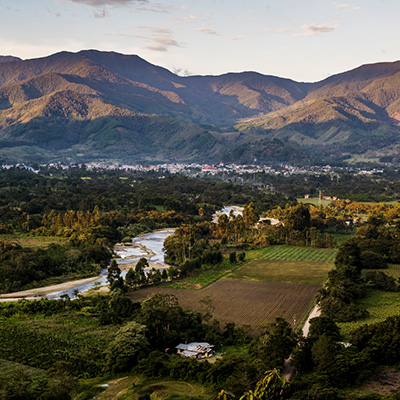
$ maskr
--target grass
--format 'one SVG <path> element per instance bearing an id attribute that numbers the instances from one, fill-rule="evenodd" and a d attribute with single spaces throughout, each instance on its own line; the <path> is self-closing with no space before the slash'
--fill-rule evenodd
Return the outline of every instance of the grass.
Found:
<path id="1" fill-rule="evenodd" d="M 315 206 L 320 206 L 319 197 L 314 197 L 306 198 L 300 197 L 296 199 L 298 200 L 298 201 L 303 203 L 304 204 L 311 204 Z M 326 206 L 330 204 L 331 202 L 331 200 L 329 200 L 321 199 L 321 204 L 322 206 Z"/>
<path id="2" fill-rule="evenodd" d="M 133 387 L 139 382 L 139 378 L 135 376 L 128 376 L 120 378 L 108 382 L 102 385 L 96 385 L 96 387 L 100 387 L 105 389 L 104 391 L 96 396 L 96 399 L 103 400 L 111 400 L 121 398 L 125 395 L 127 391 Z"/>
<path id="3" fill-rule="evenodd" d="M 26 248 L 39 249 L 43 249 L 47 248 L 51 244 L 64 245 L 68 243 L 68 238 L 63 237 L 47 236 L 29 236 L 28 234 L 20 233 L 14 234 L 0 234 L 0 241 L 13 242 L 19 243 L 22 247 Z"/>
<path id="4" fill-rule="evenodd" d="M 229 355 L 238 356 L 242 355 L 246 353 L 248 349 L 248 345 L 225 345 L 227 346 L 223 346 L 222 351 L 225 354 Z"/>
<path id="5" fill-rule="evenodd" d="M 386 274 L 387 275 L 394 277 L 395 279 L 399 279 L 400 277 L 400 265 L 398 264 L 388 264 L 388 268 L 386 269 L 366 269 L 362 271 L 362 275 L 365 276 L 365 274 L 369 271 L 375 271 L 379 272 L 380 271 Z"/>
<path id="6" fill-rule="evenodd" d="M 213 267 L 209 269 L 202 270 L 198 272 L 193 276 L 192 276 L 169 283 L 159 285 L 166 288 L 185 289 L 201 289 L 206 287 L 220 279 L 230 273 L 238 267 L 237 265 L 231 265 L 226 258 L 221 264 Z"/>
<path id="7" fill-rule="evenodd" d="M 361 156 L 357 156 L 355 155 L 345 161 L 351 164 L 354 163 L 361 163 L 359 162 L 368 163 L 370 162 L 377 163 L 379 162 L 379 158 L 375 157 L 373 158 L 369 158 Z"/>
<path id="8" fill-rule="evenodd" d="M 262 259 L 271 260 L 296 261 L 312 261 L 324 263 L 332 263 L 335 261 L 337 250 L 335 249 L 327 249 L 304 247 L 281 245 L 277 245 L 251 251 L 246 254 L 248 260 Z"/>
<path id="9" fill-rule="evenodd" d="M 309 284 L 322 285 L 327 278 L 329 272 L 333 267 L 332 263 L 309 261 L 291 261 L 258 259 L 249 261 L 225 277 L 225 279 L 230 279 L 246 281 L 277 282 L 303 284 Z"/>
<path id="10" fill-rule="evenodd" d="M 91 316 L 80 312 L 67 311 L 50 316 L 38 314 L 32 315 L 20 313 L 6 318 L 0 316 L 0 354 L 4 354 L 5 358 L 33 367 L 46 369 L 57 361 L 66 361 L 72 363 L 72 367 L 82 374 L 101 370 L 104 360 L 103 352 L 119 327 L 113 326 L 101 326 L 99 321 Z"/>
<path id="11" fill-rule="evenodd" d="M 347 338 L 350 336 L 350 332 L 365 324 L 371 324 L 381 322 L 387 318 L 399 314 L 400 292 L 386 292 L 374 289 L 368 289 L 366 297 L 359 300 L 359 303 L 365 305 L 370 313 L 369 317 L 360 321 L 345 323 L 340 323 L 338 324 L 343 335 Z"/>
<path id="12" fill-rule="evenodd" d="M 141 379 L 138 383 L 133 385 L 128 389 L 117 394 L 116 397 L 97 397 L 102 400 L 115 399 L 138 399 L 147 395 L 154 400 L 162 400 L 175 397 L 190 399 L 190 398 L 203 399 L 208 399 L 213 397 L 216 395 L 211 390 L 202 385 L 195 383 L 191 383 L 183 381 L 167 380 L 153 380 Z M 102 394 L 105 395 L 107 391 Z"/>

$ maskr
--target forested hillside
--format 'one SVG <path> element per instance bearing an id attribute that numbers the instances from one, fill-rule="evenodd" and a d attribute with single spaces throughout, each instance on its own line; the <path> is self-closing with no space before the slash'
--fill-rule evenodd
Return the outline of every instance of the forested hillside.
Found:
<path id="1" fill-rule="evenodd" d="M 9 58 L 0 63 L 0 160 L 7 161 L 91 160 L 148 161 L 223 161 L 252 162 L 255 158 L 264 162 L 279 162 L 292 161 L 309 163 L 326 159 L 336 161 L 359 155 L 374 158 L 392 156 L 391 161 L 397 162 L 399 106 L 399 62 L 366 65 L 315 83 L 300 83 L 287 79 L 250 72 L 230 73 L 218 76 L 197 76 L 181 77 L 161 67 L 153 65 L 137 56 L 90 50 L 77 53 L 63 52 L 39 59 L 23 60 Z"/>

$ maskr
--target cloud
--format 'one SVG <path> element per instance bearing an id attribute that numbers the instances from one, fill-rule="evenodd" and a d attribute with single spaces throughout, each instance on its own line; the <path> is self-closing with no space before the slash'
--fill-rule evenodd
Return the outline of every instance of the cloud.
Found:
<path id="1" fill-rule="evenodd" d="M 163 3 L 150 3 L 146 1 L 145 3 L 144 1 L 142 6 L 136 7 L 136 11 L 140 12 L 145 11 L 145 12 L 164 13 L 170 13 L 176 9 L 177 7 L 171 4 Z"/>
<path id="2" fill-rule="evenodd" d="M 338 25 L 336 24 L 327 23 L 318 25 L 314 24 L 305 24 L 301 26 L 302 31 L 304 32 L 300 33 L 293 34 L 293 36 L 299 37 L 306 36 L 313 36 L 331 32 L 335 30 L 336 29 Z"/>
<path id="3" fill-rule="evenodd" d="M 358 10 L 361 8 L 357 6 L 353 6 L 347 3 L 342 3 L 334 2 L 333 5 L 339 10 Z"/>
<path id="4" fill-rule="evenodd" d="M 277 29 L 273 32 L 276 33 L 285 33 L 290 31 L 290 29 L 288 28 L 280 28 L 282 29 Z"/>
<path id="5" fill-rule="evenodd" d="M 84 4 L 95 7 L 100 6 L 121 6 L 133 4 L 144 4 L 148 3 L 148 0 L 68 0 L 75 3 L 82 4 Z"/>
<path id="6" fill-rule="evenodd" d="M 168 51 L 170 47 L 182 47 L 182 44 L 175 40 L 172 36 L 172 32 L 169 28 L 161 27 L 157 27 L 139 26 L 138 29 L 144 31 L 144 34 L 136 34 L 114 33 L 108 34 L 108 36 L 118 36 L 129 37 L 141 40 L 147 44 L 141 48 L 153 51 L 164 52 Z"/>
<path id="7" fill-rule="evenodd" d="M 55 15 L 55 16 L 59 18 L 63 15 L 59 12 L 53 11 L 51 9 L 47 8 L 47 11 L 51 14 Z"/>
<path id="8" fill-rule="evenodd" d="M 244 35 L 240 35 L 242 36 L 230 37 L 229 40 L 233 41 L 237 41 L 245 39 L 247 37 Z"/>
<path id="9" fill-rule="evenodd" d="M 176 9 L 176 7 L 175 6 L 171 4 L 161 3 L 154 3 L 153 2 L 152 7 L 159 12 L 170 12 Z"/>
<path id="10" fill-rule="evenodd" d="M 211 35 L 221 36 L 221 34 L 220 34 L 214 30 L 207 28 L 197 28 L 193 30 L 196 31 L 204 33 Z"/>
<path id="11" fill-rule="evenodd" d="M 108 17 L 109 13 L 108 12 L 105 8 L 102 9 L 97 11 L 93 11 L 93 17 L 97 19 L 100 19 Z"/>
<path id="12" fill-rule="evenodd" d="M 172 67 L 172 72 L 177 75 L 184 76 L 189 76 L 194 75 L 187 69 L 180 68 L 174 67 Z"/>
<path id="13" fill-rule="evenodd" d="M 198 15 L 194 14 L 189 14 L 191 15 L 187 15 L 180 18 L 175 18 L 175 20 L 179 23 L 190 23 L 196 21 L 200 20 L 199 19 Z"/>

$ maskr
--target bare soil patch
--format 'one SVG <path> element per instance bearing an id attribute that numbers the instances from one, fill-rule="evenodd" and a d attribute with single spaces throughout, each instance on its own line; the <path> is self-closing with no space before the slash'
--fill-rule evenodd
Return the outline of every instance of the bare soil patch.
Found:
<path id="1" fill-rule="evenodd" d="M 194 311 L 203 311 L 203 306 L 199 301 L 207 296 L 211 298 L 215 307 L 214 316 L 223 325 L 229 322 L 235 322 L 236 326 L 248 325 L 256 329 L 261 323 L 272 322 L 277 316 L 281 316 L 288 320 L 293 326 L 297 325 L 310 308 L 321 285 L 305 285 L 274 282 L 261 282 L 226 280 L 220 280 L 205 288 L 200 290 L 173 289 L 157 287 L 146 288 L 130 292 L 129 296 L 132 301 L 140 301 L 154 293 L 164 293 L 176 295 L 181 306 L 185 309 L 190 309 Z"/>

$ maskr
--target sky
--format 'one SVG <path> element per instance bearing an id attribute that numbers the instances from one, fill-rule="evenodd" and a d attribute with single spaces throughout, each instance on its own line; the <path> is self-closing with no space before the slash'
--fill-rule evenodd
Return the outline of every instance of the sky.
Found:
<path id="1" fill-rule="evenodd" d="M 138 55 L 151 63 L 164 67 L 179 75 L 218 75 L 230 72 L 255 71 L 263 74 L 288 78 L 301 82 L 315 82 L 332 75 L 352 69 L 364 64 L 400 60 L 400 1 L 392 0 L 206 0 L 0 0 L 0 54 L 17 56 L 25 59 L 42 57 L 61 51 L 75 52 L 86 49 L 93 49 Z"/>

